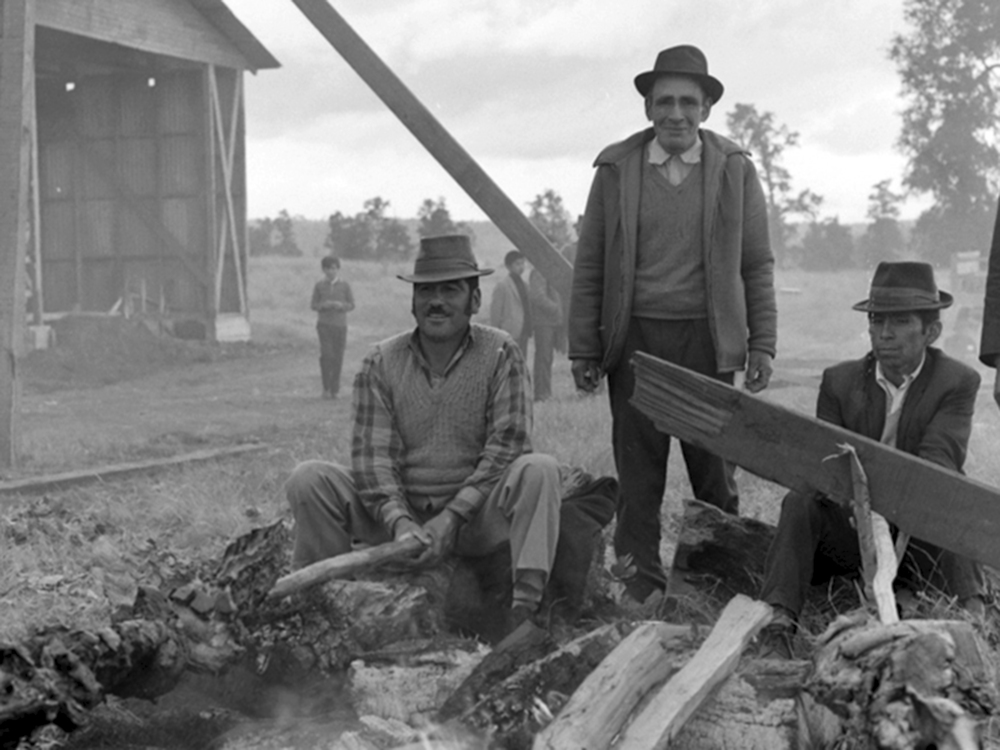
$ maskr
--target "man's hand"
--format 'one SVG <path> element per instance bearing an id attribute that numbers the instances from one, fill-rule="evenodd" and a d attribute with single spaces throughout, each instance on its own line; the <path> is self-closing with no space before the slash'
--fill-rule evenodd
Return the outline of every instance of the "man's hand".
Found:
<path id="1" fill-rule="evenodd" d="M 993 393 L 995 401 L 999 407 L 1000 405 L 1000 356 L 995 363 L 995 367 L 997 367 L 996 373 L 996 377 L 994 385 Z"/>
<path id="2" fill-rule="evenodd" d="M 749 392 L 754 393 L 760 392 L 768 386 L 772 371 L 771 363 L 772 359 L 770 355 L 761 351 L 751 350 L 748 357 L 748 363 L 744 381 L 744 386 Z"/>
<path id="3" fill-rule="evenodd" d="M 399 519 L 394 528 L 394 540 L 399 541 L 409 537 L 417 538 L 426 548 L 407 563 L 416 566 L 430 565 L 446 557 L 454 548 L 461 523 L 460 516 L 450 511 L 444 510 L 421 526 L 409 518 Z"/>
<path id="4" fill-rule="evenodd" d="M 587 359 L 576 359 L 572 361 L 571 368 L 572 373 L 575 383 L 577 389 L 589 393 L 594 392 L 597 388 L 603 373 L 602 374 L 599 361 Z"/>

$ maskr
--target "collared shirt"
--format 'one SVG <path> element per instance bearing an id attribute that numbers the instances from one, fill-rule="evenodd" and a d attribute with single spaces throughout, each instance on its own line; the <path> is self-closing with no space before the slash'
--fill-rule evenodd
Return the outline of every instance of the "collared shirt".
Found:
<path id="1" fill-rule="evenodd" d="M 394 414 L 399 404 L 392 391 L 381 349 L 377 347 L 364 361 L 354 383 L 355 420 L 352 459 L 355 484 L 374 518 L 379 518 L 391 530 L 400 517 L 413 517 L 399 471 L 406 451 Z M 528 375 L 524 360 L 513 341 L 505 336 L 494 372 L 485 374 L 492 397 L 486 419 L 486 439 L 475 465 L 454 498 L 446 506 L 467 520 L 474 516 L 510 464 L 523 453 L 530 452 L 531 410 L 532 403 L 528 390 Z M 423 373 L 433 388 L 453 377 L 471 377 L 469 372 L 455 370 L 479 340 L 474 325 L 442 374 L 435 376 L 419 345 L 419 334 L 416 329 L 409 337 L 405 354 L 410 364 Z"/>
<path id="2" fill-rule="evenodd" d="M 911 373 L 905 376 L 901 384 L 897 387 L 887 379 L 879 362 L 876 362 L 876 381 L 886 394 L 886 417 L 885 424 L 880 441 L 895 448 L 899 419 L 903 404 L 908 393 L 911 385 L 920 373 L 926 360 L 926 351 L 918 367 Z"/>
<path id="3" fill-rule="evenodd" d="M 703 149 L 700 135 L 691 147 L 679 155 L 673 155 L 667 152 L 655 137 L 650 141 L 647 151 L 647 159 L 650 164 L 655 166 L 666 179 L 673 185 L 679 185 L 696 165 L 700 163 Z"/>

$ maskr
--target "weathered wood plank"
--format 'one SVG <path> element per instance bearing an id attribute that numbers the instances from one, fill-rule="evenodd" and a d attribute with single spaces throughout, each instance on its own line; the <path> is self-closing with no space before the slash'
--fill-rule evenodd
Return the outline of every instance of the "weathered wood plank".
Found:
<path id="1" fill-rule="evenodd" d="M 633 357 L 637 385 L 631 401 L 664 432 L 703 447 L 764 478 L 803 492 L 819 491 L 844 502 L 854 495 L 850 469 L 844 462 L 823 460 L 837 452 L 840 444 L 852 445 L 868 475 L 872 507 L 889 521 L 915 537 L 995 567 L 1000 567 L 1000 490 L 848 430 L 793 411 L 641 352 Z"/>
<path id="2" fill-rule="evenodd" d="M 42 492 L 56 488 L 150 471 L 191 463 L 228 457 L 265 449 L 270 446 L 259 444 L 254 444 L 204 450 L 166 458 L 116 464 L 101 467 L 0 482 L 0 495 L 6 494 Z M 0 505 L 17 499 L 0 497 Z"/>
<path id="3" fill-rule="evenodd" d="M 569 264 L 516 205 L 405 86 L 364 41 L 325 0 L 293 0 L 303 13 L 365 82 L 508 238 L 555 287 L 568 299 L 573 271 Z"/>
<path id="4" fill-rule="evenodd" d="M 773 617 L 770 605 L 738 595 L 726 607 L 712 631 L 693 658 L 655 694 L 625 731 L 619 744 L 620 750 L 663 750 L 678 733 L 686 721 L 711 694 L 713 690 L 733 673 L 746 646 L 752 639 Z"/>
<path id="5" fill-rule="evenodd" d="M 34 0 L 0 0 L 0 143 L 0 264 L 0 468 L 16 467 L 20 439 L 18 426 L 20 394 L 18 360 L 23 353 L 25 266 L 28 221 L 29 157 L 32 116 L 27 106 L 34 99 L 28 90 L 34 86 Z"/>
<path id="6" fill-rule="evenodd" d="M 534 740 L 533 750 L 562 750 L 567 747 L 582 750 L 607 750 L 628 717 L 648 691 L 668 677 L 677 667 L 677 644 L 690 645 L 692 638 L 692 627 L 661 622 L 648 622 L 642 624 L 615 648 L 584 681 L 559 713 L 555 721 L 543 730 Z"/>

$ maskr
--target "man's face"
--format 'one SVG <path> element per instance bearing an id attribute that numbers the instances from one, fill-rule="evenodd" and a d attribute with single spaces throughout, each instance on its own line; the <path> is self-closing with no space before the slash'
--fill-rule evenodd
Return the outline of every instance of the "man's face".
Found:
<path id="1" fill-rule="evenodd" d="M 325 277 L 330 281 L 335 281 L 339 273 L 339 268 L 332 266 L 328 266 L 323 269 Z"/>
<path id="2" fill-rule="evenodd" d="M 465 279 L 433 283 L 414 283 L 412 310 L 421 336 L 432 342 L 442 343 L 463 338 L 469 326 L 471 317 L 479 311 L 481 294 L 478 288 L 470 292 L 469 282 Z"/>
<path id="3" fill-rule="evenodd" d="M 652 123 L 656 137 L 662 147 L 670 154 L 679 154 L 689 149 L 697 140 L 699 127 L 709 116 L 711 104 L 706 98 L 700 86 L 689 78 L 668 76 L 657 78 L 646 100 L 646 116 Z"/>
<path id="4" fill-rule="evenodd" d="M 936 340 L 941 330 L 941 321 L 934 321 L 925 328 L 919 315 L 913 311 L 893 313 L 869 313 L 869 332 L 872 349 L 884 372 L 890 376 L 904 376 L 913 372 L 919 365 L 926 349 Z"/>
<path id="5" fill-rule="evenodd" d="M 510 273 L 514 275 L 521 276 L 525 268 L 525 260 L 522 258 L 518 258 L 511 263 L 509 267 Z"/>

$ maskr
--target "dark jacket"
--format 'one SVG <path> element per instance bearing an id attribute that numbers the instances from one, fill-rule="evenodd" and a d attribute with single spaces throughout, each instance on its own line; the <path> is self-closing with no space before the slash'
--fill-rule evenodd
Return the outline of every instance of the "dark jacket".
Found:
<path id="1" fill-rule="evenodd" d="M 995 359 L 1000 353 L 1000 204 L 998 210 L 992 239 L 985 293 L 980 349 L 980 360 L 985 364 L 991 367 L 995 366 Z"/>
<path id="2" fill-rule="evenodd" d="M 896 448 L 961 473 L 966 456 L 976 398 L 980 382 L 979 373 L 931 346 L 927 351 L 926 359 L 922 370 L 910 387 L 903 404 L 897 435 Z M 861 359 L 839 363 L 824 371 L 817 406 L 817 417 L 875 440 L 880 440 L 885 421 L 886 395 L 875 379 L 876 361 L 872 353 Z"/>
<path id="3" fill-rule="evenodd" d="M 777 315 L 773 283 L 773 257 L 769 242 L 766 201 L 754 167 L 743 148 L 711 131 L 702 130 L 703 206 L 703 256 L 707 288 L 708 318 L 720 373 L 743 369 L 749 348 L 775 355 Z M 605 149 L 595 161 L 596 170 L 581 227 L 574 270 L 569 327 L 569 358 L 599 360 L 606 371 L 619 365 L 632 310 L 637 250 L 638 219 L 645 145 L 655 136 L 649 128 Z"/>

